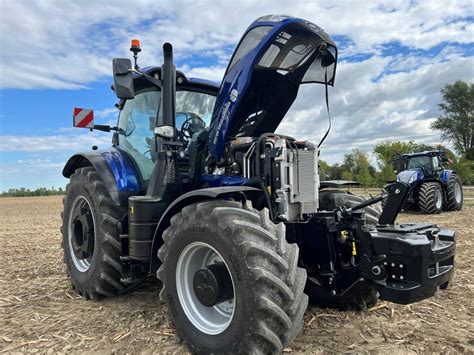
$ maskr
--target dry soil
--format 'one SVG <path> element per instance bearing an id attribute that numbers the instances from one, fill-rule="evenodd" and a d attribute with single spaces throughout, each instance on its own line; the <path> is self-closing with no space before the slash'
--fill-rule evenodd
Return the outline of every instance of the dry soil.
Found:
<path id="1" fill-rule="evenodd" d="M 159 283 L 151 280 L 135 292 L 102 301 L 85 301 L 74 293 L 65 274 L 60 243 L 60 213 L 62 208 L 61 197 L 37 197 L 33 198 L 0 198 L 0 352 L 69 352 L 186 353 L 186 348 L 174 337 L 174 330 L 167 321 L 165 307 L 158 299 Z M 344 352 L 396 353 L 417 352 L 474 352 L 474 279 L 472 265 L 474 258 L 474 207 L 465 207 L 463 211 L 431 216 L 405 213 L 399 216 L 399 221 L 430 221 L 457 230 L 457 269 L 452 287 L 428 300 L 406 306 L 380 301 L 376 307 L 364 312 L 342 312 L 310 307 L 306 312 L 304 329 L 285 352 L 303 353 Z"/>

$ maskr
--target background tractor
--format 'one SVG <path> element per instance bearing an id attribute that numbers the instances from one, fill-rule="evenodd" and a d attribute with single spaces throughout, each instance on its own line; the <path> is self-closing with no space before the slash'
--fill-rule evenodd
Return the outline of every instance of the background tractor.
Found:
<path id="1" fill-rule="evenodd" d="M 398 303 L 410 303 L 432 296 L 440 286 L 445 288 L 454 273 L 455 232 L 428 223 L 404 225 L 393 224 L 409 187 L 400 181 L 387 187 L 387 194 L 366 200 L 339 190 L 337 182 L 320 182 L 318 176 L 319 145 L 274 133 L 295 99 L 301 84 L 308 83 L 323 84 L 327 90 L 334 82 L 337 59 L 337 46 L 320 27 L 306 20 L 281 16 L 265 16 L 252 23 L 237 46 L 220 85 L 205 80 L 189 78 L 174 68 L 171 43 L 163 46 L 164 64 L 160 67 L 138 68 L 137 56 L 141 49 L 137 40 L 132 41 L 135 65 L 127 58 L 113 59 L 114 88 L 120 112 L 117 127 L 94 125 L 90 110 L 75 109 L 75 126 L 113 131 L 112 148 L 73 155 L 66 164 L 62 174 L 70 180 L 64 202 L 62 233 L 65 259 L 73 287 L 82 297 L 95 299 L 123 293 L 137 286 L 148 276 L 157 276 L 163 285 L 160 297 L 168 306 L 170 318 L 180 339 L 184 340 L 193 352 L 219 352 L 270 353 L 282 351 L 300 331 L 308 302 L 335 308 L 365 308 L 374 305 L 378 297 Z M 383 212 L 377 205 L 383 198 L 387 200 Z"/>
<path id="2" fill-rule="evenodd" d="M 462 210 L 463 200 L 463 195 L 461 179 L 455 171 L 444 169 L 443 164 L 448 163 L 448 159 L 445 155 L 444 151 L 437 150 L 399 155 L 394 162 L 397 173 L 397 181 L 406 183 L 410 185 L 410 190 L 404 204 L 403 208 L 407 210 L 414 210 L 416 209 L 428 214 L 439 213 L 443 210 L 450 211 Z"/>

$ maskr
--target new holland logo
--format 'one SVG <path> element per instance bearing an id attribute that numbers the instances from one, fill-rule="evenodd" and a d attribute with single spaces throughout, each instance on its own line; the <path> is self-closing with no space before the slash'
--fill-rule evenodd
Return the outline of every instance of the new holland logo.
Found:
<path id="1" fill-rule="evenodd" d="M 231 102 L 235 102 L 237 100 L 239 92 L 235 89 L 232 89 L 230 93 L 230 100 Z"/>

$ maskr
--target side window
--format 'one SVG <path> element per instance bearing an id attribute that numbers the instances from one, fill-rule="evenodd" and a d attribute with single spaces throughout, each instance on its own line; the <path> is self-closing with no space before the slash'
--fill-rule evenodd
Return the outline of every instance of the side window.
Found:
<path id="1" fill-rule="evenodd" d="M 150 178 L 154 164 L 152 152 L 155 138 L 154 132 L 160 107 L 160 101 L 161 97 L 160 92 L 153 88 L 150 88 L 138 93 L 133 100 L 127 100 L 120 114 L 118 127 L 119 129 L 119 147 L 130 155 L 138 167 L 143 179 L 147 183 Z"/>
<path id="2" fill-rule="evenodd" d="M 433 156 L 432 159 L 433 170 L 436 171 L 441 169 L 441 167 L 439 159 L 437 156 Z"/>

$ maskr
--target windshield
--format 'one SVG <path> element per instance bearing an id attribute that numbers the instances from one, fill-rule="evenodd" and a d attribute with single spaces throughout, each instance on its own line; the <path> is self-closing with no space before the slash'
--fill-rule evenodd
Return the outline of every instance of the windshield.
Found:
<path id="1" fill-rule="evenodd" d="M 427 156 L 415 156 L 408 159 L 406 170 L 414 169 L 418 168 L 423 169 L 425 173 L 427 173 L 431 172 L 431 158 Z"/>

